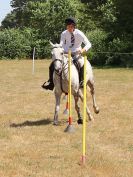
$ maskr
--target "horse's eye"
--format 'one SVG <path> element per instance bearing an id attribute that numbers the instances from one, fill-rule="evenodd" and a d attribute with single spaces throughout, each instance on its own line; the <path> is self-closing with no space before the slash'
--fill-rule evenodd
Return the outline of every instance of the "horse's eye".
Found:
<path id="1" fill-rule="evenodd" d="M 63 55 L 63 52 L 60 54 Z"/>

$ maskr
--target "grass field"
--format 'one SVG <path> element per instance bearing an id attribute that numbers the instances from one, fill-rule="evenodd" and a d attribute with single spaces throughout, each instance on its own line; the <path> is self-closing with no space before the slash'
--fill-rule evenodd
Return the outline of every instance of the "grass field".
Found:
<path id="1" fill-rule="evenodd" d="M 64 130 L 67 125 L 67 117 L 62 114 L 65 107 L 65 101 L 62 100 L 59 117 L 60 117 L 59 126 L 53 126 L 54 103 L 55 105 L 54 94 L 50 91 L 43 91 L 40 86 L 48 77 L 48 68 L 50 61 L 46 60 L 35 61 L 35 74 L 32 76 L 32 61 L 28 60 L 24 60 L 22 61 L 0 61 L 0 143 L 0 177 L 131 177 L 133 174 L 133 70 L 129 69 L 94 69 L 96 94 L 97 102 L 100 108 L 100 114 L 96 115 L 93 113 L 95 120 L 94 122 L 87 122 L 87 134 L 86 157 L 87 155 L 86 165 L 83 167 L 79 165 L 82 153 L 82 126 L 76 124 L 77 116 L 75 110 L 72 111 L 73 123 L 76 132 L 72 134 L 64 133 Z M 88 92 L 87 100 L 92 112 L 92 101 L 89 93 Z"/>

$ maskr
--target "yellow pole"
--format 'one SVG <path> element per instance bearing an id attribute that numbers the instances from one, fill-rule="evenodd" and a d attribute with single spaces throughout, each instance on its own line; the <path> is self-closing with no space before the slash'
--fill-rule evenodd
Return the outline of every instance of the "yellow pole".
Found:
<path id="1" fill-rule="evenodd" d="M 69 125 L 73 124 L 72 123 L 72 119 L 71 114 L 72 116 L 71 111 L 71 52 L 70 48 L 68 53 L 69 65 L 69 91 L 68 95 L 69 99 L 68 98 L 69 110 Z"/>
<path id="2" fill-rule="evenodd" d="M 69 77 L 68 75 L 69 79 L 69 83 L 68 86 L 69 84 L 68 89 L 68 103 L 69 107 L 68 105 L 69 109 L 69 120 L 68 121 L 69 123 L 65 130 L 65 132 L 72 132 L 70 133 L 74 132 L 74 129 L 72 125 L 72 111 L 71 106 L 72 102 L 71 104 L 72 100 L 71 97 L 72 97 L 71 82 L 71 51 L 69 48 L 68 57 L 69 63 L 68 61 L 69 69 Z"/>
<path id="3" fill-rule="evenodd" d="M 83 105 L 83 135 L 82 133 L 83 137 L 82 138 L 83 141 L 82 144 L 83 142 L 82 147 L 82 163 L 85 164 L 85 160 L 86 148 L 86 65 L 87 57 L 88 56 L 84 55 L 84 85 L 83 89 L 84 93 L 83 96 L 84 94 Z"/>

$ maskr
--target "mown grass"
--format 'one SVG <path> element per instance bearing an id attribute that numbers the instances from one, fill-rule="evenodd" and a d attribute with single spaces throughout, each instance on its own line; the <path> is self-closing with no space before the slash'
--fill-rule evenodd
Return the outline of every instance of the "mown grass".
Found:
<path id="1" fill-rule="evenodd" d="M 133 71 L 130 69 L 124 69 L 120 68 L 114 69 L 94 69 L 96 93 L 97 102 L 101 110 L 99 115 L 93 114 L 96 122 L 87 122 L 86 156 L 87 156 L 85 168 L 79 165 L 82 153 L 82 127 L 76 124 L 77 116 L 74 109 L 72 110 L 73 122 L 75 133 L 71 134 L 63 133 L 67 125 L 67 116 L 64 116 L 62 113 L 65 108 L 65 101 L 62 101 L 59 117 L 60 117 L 60 122 L 59 126 L 54 126 L 52 125 L 55 101 L 53 92 L 42 90 L 40 86 L 48 77 L 48 68 L 50 61 L 46 60 L 35 61 L 35 74 L 32 76 L 32 61 L 28 60 L 24 60 L 22 61 L 0 61 L 0 86 L 1 90 L 0 95 L 0 177 L 131 177 L 133 173 L 133 118 Z M 92 112 L 92 103 L 90 94 L 88 92 L 87 100 Z"/>

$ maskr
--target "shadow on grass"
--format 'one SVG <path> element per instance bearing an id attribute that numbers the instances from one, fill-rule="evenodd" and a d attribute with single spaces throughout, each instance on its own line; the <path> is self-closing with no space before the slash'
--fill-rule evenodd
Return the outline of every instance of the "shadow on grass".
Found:
<path id="1" fill-rule="evenodd" d="M 10 127 L 19 127 L 32 126 L 39 126 L 51 124 L 53 122 L 49 119 L 41 119 L 43 120 L 32 121 L 28 121 L 28 120 L 24 122 L 16 124 L 17 123 L 14 123 L 10 124 Z"/>

